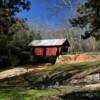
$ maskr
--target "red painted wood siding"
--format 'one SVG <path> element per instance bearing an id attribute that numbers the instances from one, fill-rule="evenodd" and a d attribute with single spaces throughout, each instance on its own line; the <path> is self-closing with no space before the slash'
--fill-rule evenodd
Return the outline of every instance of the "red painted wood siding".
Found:
<path id="1" fill-rule="evenodd" d="M 37 56 L 43 56 L 43 51 L 44 53 L 43 48 L 34 48 L 34 55 Z"/>
<path id="2" fill-rule="evenodd" d="M 57 52 L 57 47 L 54 47 L 50 48 L 46 48 L 46 56 L 56 56 Z"/>
<path id="3" fill-rule="evenodd" d="M 61 47 L 57 48 L 59 47 L 48 47 L 44 48 L 40 47 L 36 47 L 35 49 L 34 47 L 33 55 L 38 56 L 57 56 L 61 51 Z M 58 53 L 58 54 L 57 55 L 57 53 Z"/>

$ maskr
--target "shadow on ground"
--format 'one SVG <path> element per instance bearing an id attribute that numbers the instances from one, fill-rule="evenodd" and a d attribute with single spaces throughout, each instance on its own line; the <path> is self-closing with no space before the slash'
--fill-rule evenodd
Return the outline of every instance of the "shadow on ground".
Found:
<path id="1" fill-rule="evenodd" d="M 65 94 L 58 97 L 62 100 L 100 100 L 100 90 L 96 91 L 86 91 L 78 92 L 74 92 L 67 94 Z"/>

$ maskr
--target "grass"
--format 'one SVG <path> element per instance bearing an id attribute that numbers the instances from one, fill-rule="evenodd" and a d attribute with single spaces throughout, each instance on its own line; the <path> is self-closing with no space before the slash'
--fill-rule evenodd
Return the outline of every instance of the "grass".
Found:
<path id="1" fill-rule="evenodd" d="M 54 76 L 52 75 L 59 73 L 64 73 L 62 72 L 68 73 L 70 71 L 79 70 L 80 72 L 84 70 L 86 70 L 90 68 L 96 68 L 100 67 L 100 60 L 96 60 L 98 61 L 88 62 L 81 63 L 75 64 L 58 64 L 51 66 L 49 66 L 42 70 L 38 72 L 37 70 L 35 73 L 33 71 L 34 77 L 36 76 L 40 77 L 39 76 L 47 75 L 50 76 Z"/>
<path id="2" fill-rule="evenodd" d="M 41 100 L 42 97 L 51 96 L 59 95 L 67 93 L 70 94 L 73 92 L 77 92 L 81 90 L 81 89 L 71 86 L 60 86 L 56 88 L 53 88 L 41 89 L 37 89 L 21 88 L 16 87 L 18 88 L 13 87 L 15 88 L 7 88 L 3 87 L 5 88 L 1 87 L 0 90 L 0 100 Z M 63 77 L 60 77 L 64 75 L 64 73 L 68 73 L 70 71 L 79 70 L 80 72 L 86 70 L 90 68 L 95 68 L 100 67 L 100 60 L 92 62 L 90 62 L 75 64 L 58 64 L 46 67 L 46 68 L 39 71 L 37 70 L 34 72 L 28 73 L 34 75 L 32 76 L 35 82 L 36 81 L 41 80 L 41 76 L 42 77 L 45 75 L 49 75 L 51 77 L 56 80 L 57 79 L 55 78 L 59 79 Z M 10 81 L 14 80 L 13 79 L 15 80 L 13 81 L 17 80 L 17 76 L 15 79 L 14 78 L 8 79 Z M 23 78 L 21 75 L 19 79 Z M 8 80 L 7 79 L 5 80 L 6 81 Z M 56 78 L 55 77 L 56 74 Z M 52 81 L 54 81 L 53 79 Z"/>
<path id="3" fill-rule="evenodd" d="M 47 67 L 44 69 L 40 70 L 36 70 L 23 75 L 17 76 L 12 78 L 8 78 L 6 79 L 0 80 L 0 84 L 1 86 L 5 85 L 2 83 L 7 83 L 7 81 L 10 85 L 14 85 L 18 84 L 17 85 L 21 83 L 22 85 L 23 83 L 27 84 L 27 79 L 31 80 L 32 81 L 33 81 L 36 85 L 38 81 L 39 82 L 43 81 L 42 82 L 45 80 L 46 82 L 47 80 L 44 79 L 48 77 L 48 83 L 49 82 L 63 81 L 63 79 L 69 78 L 74 75 L 85 70 L 91 69 L 100 68 L 100 60 L 97 61 L 91 62 L 82 63 L 74 64 L 61 64 L 51 65 Z M 77 72 L 74 72 L 75 71 Z"/>
<path id="4" fill-rule="evenodd" d="M 51 89 L 39 89 L 41 90 L 37 89 L 32 89 L 18 88 L 1 88 L 0 91 L 0 100 L 41 100 L 42 97 L 51 96 L 60 95 L 66 93 L 70 93 L 74 91 L 79 91 L 76 87 L 68 86 L 64 86 L 60 87 Z"/>
<path id="5" fill-rule="evenodd" d="M 46 67 L 45 69 L 41 70 L 41 72 L 45 72 L 48 73 L 49 72 L 53 73 L 64 70 L 69 70 L 78 69 L 82 70 L 80 69 L 85 69 L 93 67 L 97 67 L 95 66 L 99 67 L 100 63 L 100 60 L 96 60 L 98 61 L 88 62 L 83 62 L 75 64 L 56 64 L 52 66 Z"/>

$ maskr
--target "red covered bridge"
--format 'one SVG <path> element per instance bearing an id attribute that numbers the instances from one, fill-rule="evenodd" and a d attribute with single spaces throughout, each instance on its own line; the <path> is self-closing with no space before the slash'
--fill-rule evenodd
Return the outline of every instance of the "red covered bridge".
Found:
<path id="1" fill-rule="evenodd" d="M 34 40 L 28 45 L 32 46 L 32 53 L 34 57 L 56 57 L 60 55 L 60 54 L 64 54 L 67 53 L 68 49 L 68 48 L 70 45 L 68 41 L 66 40 L 68 39 L 46 39 L 44 40 Z"/>

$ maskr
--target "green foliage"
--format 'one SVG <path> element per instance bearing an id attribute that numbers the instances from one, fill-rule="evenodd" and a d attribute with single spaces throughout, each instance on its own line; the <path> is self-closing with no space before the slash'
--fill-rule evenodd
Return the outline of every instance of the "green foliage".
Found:
<path id="1" fill-rule="evenodd" d="M 70 20 L 70 21 L 73 26 L 77 26 L 81 28 L 85 28 L 86 31 L 84 36 L 83 34 L 82 37 L 84 39 L 90 38 L 88 37 L 92 36 L 97 40 L 99 40 L 100 38 L 100 33 L 99 35 L 100 27 L 100 1 L 96 0 L 87 0 L 85 3 L 78 7 L 77 12 L 78 12 L 78 16 Z"/>
<path id="2" fill-rule="evenodd" d="M 14 1 L 10 0 L 0 0 L 0 34 L 12 35 L 14 33 L 9 32 L 9 28 L 15 23 L 16 23 L 17 19 L 18 20 L 15 16 L 17 13 L 23 10 L 28 10 L 30 6 L 30 1 L 28 0 L 23 1 L 25 0 L 12 0 Z"/>
<path id="3" fill-rule="evenodd" d="M 12 66 L 16 66 L 18 63 L 19 65 L 20 59 L 15 55 L 11 55 L 10 58 L 10 62 Z"/>
<path id="4" fill-rule="evenodd" d="M 14 54 L 12 57 L 12 51 L 13 43 L 12 43 L 14 39 L 13 38 L 15 33 L 16 35 L 16 31 L 18 32 L 16 28 L 13 27 L 15 25 L 17 28 L 17 22 L 23 23 L 25 23 L 21 21 L 23 20 L 20 20 L 15 17 L 16 13 L 17 13 L 23 10 L 28 10 L 30 5 L 30 1 L 28 0 L 12 0 L 14 1 L 10 0 L 0 0 L 0 65 L 3 66 L 11 65 L 13 61 L 11 62 L 10 62 L 12 58 L 14 59 Z M 22 26 L 25 30 L 25 24 L 24 27 L 21 25 L 21 28 Z M 15 61 L 14 60 L 14 65 L 15 65 Z M 13 28 L 13 30 L 11 29 Z"/>
<path id="5" fill-rule="evenodd" d="M 30 42 L 34 39 L 36 39 L 39 37 L 37 35 L 33 35 L 35 34 L 29 30 L 26 22 L 20 22 L 22 21 L 18 22 L 17 23 L 12 26 L 14 27 L 11 27 L 11 32 L 12 30 L 15 34 L 13 36 L 11 42 L 10 40 L 11 46 L 10 45 L 11 53 L 10 57 L 11 55 L 10 59 L 11 58 L 15 56 L 15 59 L 14 58 L 10 60 L 12 61 L 10 62 L 15 62 L 15 60 L 16 58 L 16 63 L 17 61 L 16 65 L 21 64 L 26 64 L 30 63 L 31 57 L 31 52 L 29 51 L 31 51 L 29 46 L 28 46 Z"/>
<path id="6" fill-rule="evenodd" d="M 2 10 L 6 11 L 6 13 L 4 12 L 4 15 L 8 15 L 8 14 L 15 14 L 25 9 L 27 10 L 29 10 L 29 7 L 30 7 L 30 1 L 29 0 L 13 0 L 13 1 L 12 0 L 0 0 L 0 8 L 2 8 Z M 5 8 L 3 9 L 3 8 Z"/>
<path id="7" fill-rule="evenodd" d="M 28 45 L 32 39 L 33 40 L 34 38 L 38 38 L 38 36 L 33 34 L 35 33 L 31 31 L 30 31 L 28 26 L 26 22 L 26 20 L 22 19 L 18 19 L 16 16 L 16 14 L 23 10 L 29 10 L 30 5 L 30 1 L 28 0 L 1 0 L 0 3 L 0 66 L 12 66 L 10 65 L 15 66 L 21 64 L 26 64 L 30 62 L 30 58 L 31 54 L 30 53 L 30 49 Z"/>
<path id="8" fill-rule="evenodd" d="M 41 38 L 37 36 L 39 35 L 34 35 L 34 32 L 31 32 L 28 28 L 27 23 L 24 21 L 18 20 L 20 21 L 18 21 L 9 28 L 10 32 L 11 32 L 15 33 L 11 36 L 3 34 L 5 35 L 1 35 L 0 40 L 0 64 L 1 66 L 5 65 L 6 67 L 6 64 L 9 65 L 15 66 L 21 64 L 28 64 L 31 60 L 31 56 L 30 47 L 28 46 L 30 42 L 34 39 L 38 39 Z M 6 63 L 3 62 L 7 61 L 6 62 Z"/>

